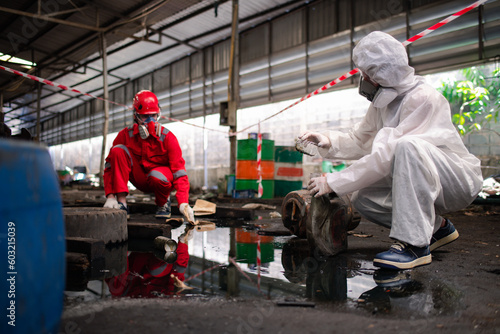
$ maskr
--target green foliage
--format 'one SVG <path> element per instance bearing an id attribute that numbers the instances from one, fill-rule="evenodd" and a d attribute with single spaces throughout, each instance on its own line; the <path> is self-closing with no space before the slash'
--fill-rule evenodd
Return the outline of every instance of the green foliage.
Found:
<path id="1" fill-rule="evenodd" d="M 449 102 L 452 110 L 452 120 L 461 135 L 465 135 L 473 131 L 479 130 L 483 129 L 484 125 L 490 122 L 498 122 L 499 118 L 500 104 L 500 69 L 495 69 L 489 75 L 485 75 L 482 68 L 472 67 L 461 70 L 460 73 L 464 76 L 465 80 L 457 81 L 454 79 L 450 79 L 443 81 L 441 87 L 438 89 Z"/>

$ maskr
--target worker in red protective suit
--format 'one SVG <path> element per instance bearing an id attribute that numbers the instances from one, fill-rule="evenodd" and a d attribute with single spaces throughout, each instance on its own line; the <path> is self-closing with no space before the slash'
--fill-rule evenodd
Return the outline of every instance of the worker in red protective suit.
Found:
<path id="1" fill-rule="evenodd" d="M 192 238 L 192 229 L 191 229 L 179 236 L 176 252 L 178 256 L 174 263 L 169 263 L 160 259 L 151 253 L 141 252 L 129 252 L 127 259 L 127 267 L 126 272 L 105 280 L 111 295 L 117 297 L 124 297 L 126 296 L 134 298 L 140 297 L 145 298 L 169 295 L 179 292 L 188 287 L 182 283 L 185 279 L 185 273 L 189 260 L 188 246 L 187 241 Z"/>
<path id="2" fill-rule="evenodd" d="M 129 212 L 126 201 L 126 197 L 128 193 L 128 180 L 140 191 L 154 193 L 157 206 L 156 218 L 170 218 L 171 214 L 170 205 L 170 192 L 175 189 L 180 212 L 185 216 L 188 221 L 194 221 L 194 213 L 188 203 L 189 187 L 189 182 L 181 149 L 175 135 L 159 123 L 160 109 L 156 95 L 150 91 L 144 90 L 136 94 L 133 101 L 134 124 L 120 131 L 117 136 L 106 160 L 103 178 L 105 194 L 107 199 L 103 207 L 123 209 Z"/>

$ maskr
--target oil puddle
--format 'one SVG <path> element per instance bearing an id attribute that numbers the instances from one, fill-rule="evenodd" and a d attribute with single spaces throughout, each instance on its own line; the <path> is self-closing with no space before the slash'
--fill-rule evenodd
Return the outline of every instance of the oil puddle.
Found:
<path id="1" fill-rule="evenodd" d="M 106 267 L 103 279 L 90 281 L 83 292 L 66 292 L 66 304 L 77 303 L 111 297 L 156 298 L 214 298 L 271 299 L 279 305 L 298 306 L 311 306 L 413 317 L 453 313 L 460 309 L 460 292 L 436 278 L 419 274 L 418 270 L 396 271 L 385 271 L 375 268 L 362 254 L 346 252 L 330 257 L 322 256 L 318 251 L 310 249 L 307 240 L 289 236 L 272 236 L 259 234 L 259 228 L 251 224 L 243 226 L 238 227 L 219 227 L 211 231 L 193 233 L 192 238 L 185 244 L 179 243 L 174 257 L 150 250 L 152 242 L 129 241 L 127 250 L 120 249 L 121 255 L 113 256 L 119 264 Z M 178 240 L 184 232 L 184 226 L 172 230 L 172 240 Z"/>

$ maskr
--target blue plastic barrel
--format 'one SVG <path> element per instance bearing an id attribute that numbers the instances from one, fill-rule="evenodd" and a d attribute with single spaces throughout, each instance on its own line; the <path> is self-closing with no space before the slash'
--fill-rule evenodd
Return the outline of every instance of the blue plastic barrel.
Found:
<path id="1" fill-rule="evenodd" d="M 0 138 L 0 264 L 0 291 L 2 306 L 0 313 L 0 333 L 58 333 L 63 304 L 63 293 L 65 285 L 65 239 L 61 197 L 58 181 L 47 149 L 33 143 Z"/>

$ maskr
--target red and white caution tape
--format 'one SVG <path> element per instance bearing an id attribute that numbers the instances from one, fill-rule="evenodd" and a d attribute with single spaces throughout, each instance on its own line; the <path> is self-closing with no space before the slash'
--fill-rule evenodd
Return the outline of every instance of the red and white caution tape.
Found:
<path id="1" fill-rule="evenodd" d="M 192 126 L 216 132 L 227 134 L 227 131 L 215 129 L 211 129 L 204 126 L 198 125 L 181 120 L 165 116 L 160 116 L 160 119 L 165 119 L 170 121 L 177 122 Z"/>
<path id="2" fill-rule="evenodd" d="M 69 87 L 58 83 L 29 74 L 15 70 L 5 66 L 0 66 L 0 69 L 35 81 L 51 86 L 59 88 L 62 90 L 65 90 L 80 94 L 111 103 L 120 106 L 124 107 L 129 108 L 128 106 L 109 100 L 93 95 L 89 93 L 83 92 L 74 88 Z"/>
<path id="3" fill-rule="evenodd" d="M 233 264 L 244 277 L 247 278 L 248 281 L 255 284 L 253 280 L 243 271 L 239 265 L 235 260 L 233 257 L 229 257 L 229 261 Z"/>
<path id="4" fill-rule="evenodd" d="M 261 198 L 263 194 L 262 175 L 261 161 L 262 151 L 262 134 L 260 128 L 260 121 L 259 124 L 258 128 L 257 145 L 257 166 L 258 176 L 259 178 L 257 182 L 258 182 L 258 198 Z"/>
<path id="5" fill-rule="evenodd" d="M 313 96 L 318 94 L 341 82 L 346 79 L 359 72 L 359 69 L 356 68 L 343 75 L 323 86 L 303 97 L 287 107 L 281 110 L 274 114 L 269 116 L 262 121 L 263 122 L 272 118 L 283 112 L 308 99 Z M 239 133 L 243 132 L 253 127 L 258 124 L 254 124 L 236 132 L 229 134 L 231 135 L 235 135 Z"/>
<path id="6" fill-rule="evenodd" d="M 223 264 L 217 264 L 213 266 L 200 272 L 185 279 L 184 282 L 185 283 L 210 271 L 216 268 L 223 266 Z"/>
<path id="7" fill-rule="evenodd" d="M 0 69 L 35 81 L 65 90 L 71 91 L 80 94 L 105 101 L 119 106 L 126 107 L 128 106 L 106 99 L 84 92 L 78 90 L 55 82 L 9 68 L 5 66 L 0 66 Z M 405 46 L 429 34 L 439 28 L 452 21 L 473 9 L 485 3 L 488 0 L 480 0 L 455 13 L 427 29 L 412 37 L 402 43 Z M 326 90 L 350 77 L 359 72 L 359 68 L 356 68 L 343 75 L 303 97 L 289 106 L 266 118 L 263 121 L 270 119 L 311 97 Z M 161 117 L 172 121 L 181 122 L 193 126 L 213 131 L 226 133 L 225 131 L 212 129 L 207 128 L 203 126 L 199 126 L 168 117 Z M 258 124 L 254 124 L 236 132 L 229 132 L 229 136 L 234 136 L 251 128 Z"/>
<path id="8" fill-rule="evenodd" d="M 488 0 L 479 0 L 471 5 L 459 11 L 436 24 L 416 35 L 410 38 L 401 44 L 406 46 L 426 35 L 427 35 L 446 24 L 450 22 L 471 10 L 479 6 Z M 276 113 L 271 115 L 263 120 L 262 122 L 274 117 L 283 112 L 308 99 L 313 96 L 326 90 L 350 77 L 359 72 L 359 68 L 355 68 L 334 80 L 312 92 L 285 108 L 281 110 Z M 239 131 L 234 133 L 230 133 L 230 135 L 236 135 L 236 134 L 247 130 L 257 125 L 258 124 L 253 124 Z"/>
<path id="9" fill-rule="evenodd" d="M 402 43 L 405 47 L 406 46 L 423 37 L 431 33 L 437 29 L 459 17 L 473 9 L 485 3 L 488 0 L 480 0 L 476 2 L 465 8 L 446 18 L 425 30 L 414 36 Z"/>
<path id="10" fill-rule="evenodd" d="M 257 288 L 259 292 L 261 291 L 260 287 L 261 275 L 261 243 L 260 236 L 258 233 L 257 238 L 257 257 L 256 255 L 257 261 L 257 266 L 258 270 L 257 277 Z"/>

